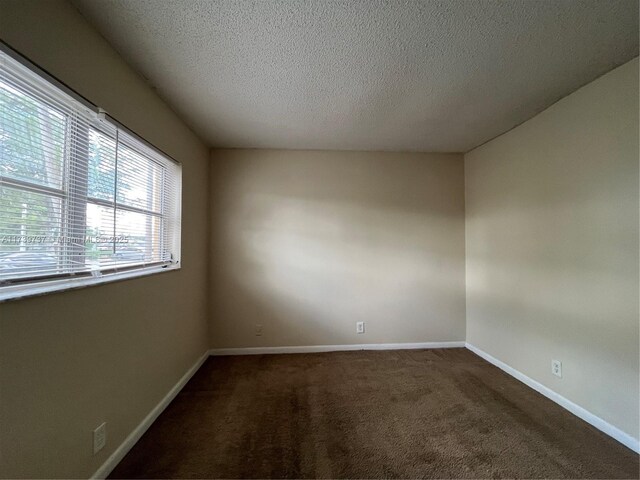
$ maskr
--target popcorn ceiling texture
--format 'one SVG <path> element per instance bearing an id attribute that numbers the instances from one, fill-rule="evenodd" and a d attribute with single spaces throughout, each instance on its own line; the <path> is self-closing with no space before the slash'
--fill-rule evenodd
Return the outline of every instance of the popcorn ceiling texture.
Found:
<path id="1" fill-rule="evenodd" d="M 595 78 L 638 55 L 638 0 L 536 1 L 326 1 L 294 0 L 233 1 L 73 0 L 74 4 L 125 58 L 212 147 L 465 152 L 524 121 Z"/>

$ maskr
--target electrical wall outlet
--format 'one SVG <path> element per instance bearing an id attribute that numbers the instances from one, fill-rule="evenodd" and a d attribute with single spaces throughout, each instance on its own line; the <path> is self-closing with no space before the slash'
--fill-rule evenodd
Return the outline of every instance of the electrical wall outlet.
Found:
<path id="1" fill-rule="evenodd" d="M 95 454 L 101 450 L 106 444 L 106 421 L 98 427 L 93 431 L 93 453 Z"/>
<path id="2" fill-rule="evenodd" d="M 361 322 L 356 322 L 356 333 L 359 334 L 364 334 L 365 332 L 365 326 L 364 322 L 360 321 Z"/>
<path id="3" fill-rule="evenodd" d="M 256 324 L 255 327 L 255 335 L 258 336 L 262 336 L 263 330 L 263 325 L 259 324 Z"/>
<path id="4" fill-rule="evenodd" d="M 552 360 L 552 374 L 560 378 L 562 378 L 562 365 L 561 361 L 557 360 Z"/>

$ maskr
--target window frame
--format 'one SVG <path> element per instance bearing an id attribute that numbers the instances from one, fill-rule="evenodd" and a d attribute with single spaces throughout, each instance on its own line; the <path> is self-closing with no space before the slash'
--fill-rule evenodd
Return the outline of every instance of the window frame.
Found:
<path id="1" fill-rule="evenodd" d="M 55 254 L 62 272 L 10 279 L 0 282 L 0 302 L 89 286 L 177 270 L 181 267 L 182 164 L 149 142 L 50 74 L 27 59 L 0 39 L 0 51 L 29 70 L 53 88 L 56 94 L 69 97 L 97 115 L 97 122 L 79 122 L 77 115 L 60 112 L 65 116 L 64 161 L 60 188 L 0 175 L 0 184 L 17 191 L 36 193 L 59 198 L 61 203 L 60 224 L 60 235 L 66 238 L 68 232 L 83 232 L 87 229 L 86 208 L 90 204 L 113 209 L 114 223 L 118 211 L 136 213 L 161 219 L 162 227 L 159 232 L 162 252 L 167 235 L 171 235 L 171 259 L 158 261 L 109 266 L 98 270 L 72 271 L 72 261 L 84 260 L 87 251 L 81 247 L 77 248 L 78 255 L 74 256 L 70 247 L 60 247 L 61 251 Z M 160 212 L 130 205 L 117 201 L 117 173 L 114 182 L 114 197 L 111 201 L 89 196 L 89 176 L 74 175 L 69 172 L 88 169 L 89 155 L 78 153 L 81 148 L 86 149 L 88 144 L 79 147 L 76 134 L 69 133 L 80 128 L 86 129 L 87 138 L 92 127 L 99 134 L 110 136 L 101 123 L 106 122 L 114 129 L 116 149 L 120 142 L 127 148 L 140 155 L 147 161 L 154 162 L 162 167 L 162 196 L 160 202 Z M 164 185 L 170 172 L 175 185 L 174 212 L 164 212 L 166 205 Z M 55 109 L 44 94 L 39 100 Z M 162 157 L 163 163 L 143 149 L 150 149 L 154 154 Z M 170 162 L 176 166 L 171 173 L 168 168 Z M 68 213 L 72 209 L 82 213 L 78 215 Z M 170 230 L 167 221 L 175 223 Z M 118 139 L 121 132 L 124 138 Z"/>

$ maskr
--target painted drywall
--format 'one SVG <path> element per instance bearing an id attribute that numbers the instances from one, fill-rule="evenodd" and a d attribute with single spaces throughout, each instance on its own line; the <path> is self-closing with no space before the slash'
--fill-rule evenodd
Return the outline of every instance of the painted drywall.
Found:
<path id="1" fill-rule="evenodd" d="M 463 157 L 459 154 L 423 154 L 258 150 L 217 150 L 212 152 L 212 193 L 211 344 L 214 348 L 420 342 L 461 341 L 465 335 Z M 366 334 L 355 334 L 357 321 L 365 321 Z M 256 325 L 262 325 L 262 335 L 256 336 Z"/>
<path id="2" fill-rule="evenodd" d="M 639 431 L 639 230 L 638 65 L 637 58 L 580 89 L 522 125 L 465 155 L 466 187 L 466 243 L 467 341 L 638 439 Z M 562 360 L 562 379 L 551 375 L 551 359 Z"/>
<path id="3" fill-rule="evenodd" d="M 123 61 L 98 33 L 93 30 L 73 7 L 62 1 L 3 0 L 0 4 L 0 38 L 159 147 L 183 163 L 183 201 L 182 270 L 153 276 L 0 304 L 0 477 L 52 477 L 79 478 L 91 475 L 207 349 L 207 302 L 205 290 L 208 248 L 207 244 L 208 150 L 144 82 Z M 92 450 L 92 429 L 107 421 L 107 447 L 94 456 Z"/>

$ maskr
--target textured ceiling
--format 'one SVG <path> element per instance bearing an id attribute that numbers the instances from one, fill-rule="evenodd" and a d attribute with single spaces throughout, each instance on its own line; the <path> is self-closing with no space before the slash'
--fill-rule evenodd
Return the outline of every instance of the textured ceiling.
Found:
<path id="1" fill-rule="evenodd" d="M 638 55 L 638 0 L 400 1 L 261 0 L 257 1 L 167 0 L 73 0 L 75 5 L 203 139 L 213 146 L 236 147 L 413 151 L 467 151 L 524 121 L 591 80 Z"/>

